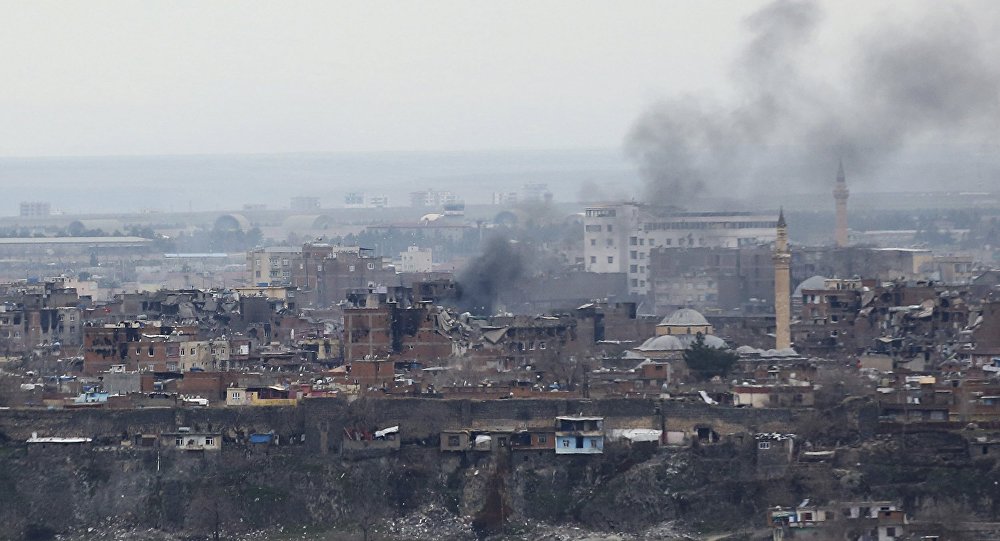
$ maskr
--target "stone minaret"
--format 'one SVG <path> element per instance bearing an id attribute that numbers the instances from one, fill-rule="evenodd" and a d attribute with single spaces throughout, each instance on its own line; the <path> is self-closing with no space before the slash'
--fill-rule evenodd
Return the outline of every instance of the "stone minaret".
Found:
<path id="1" fill-rule="evenodd" d="M 848 241 L 847 202 L 849 195 L 849 191 L 846 182 L 842 160 L 839 164 L 836 183 L 833 191 L 833 195 L 835 200 L 836 212 L 835 242 L 837 247 L 847 247 Z"/>
<path id="2" fill-rule="evenodd" d="M 791 348 L 790 317 L 790 261 L 791 257 L 788 246 L 787 227 L 782 209 L 779 213 L 779 217 L 777 225 L 777 235 L 773 257 L 773 261 L 775 269 L 775 349 Z"/>

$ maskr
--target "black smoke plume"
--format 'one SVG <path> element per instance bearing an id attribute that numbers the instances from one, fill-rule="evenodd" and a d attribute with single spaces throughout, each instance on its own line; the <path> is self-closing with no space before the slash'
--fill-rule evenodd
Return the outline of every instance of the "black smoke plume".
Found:
<path id="1" fill-rule="evenodd" d="M 480 316 L 494 315 L 500 296 L 516 288 L 519 281 L 525 276 L 526 268 L 523 255 L 519 244 L 501 235 L 496 235 L 487 240 L 481 254 L 470 262 L 458 277 L 458 297 L 457 302 L 459 309 Z"/>
<path id="2" fill-rule="evenodd" d="M 825 20 L 818 3 L 806 0 L 776 0 L 743 21 L 751 37 L 729 74 L 736 99 L 731 103 L 700 97 L 677 97 L 657 103 L 640 117 L 627 137 L 626 151 L 640 166 L 647 202 L 660 205 L 684 205 L 691 197 L 724 195 L 743 197 L 788 188 L 790 182 L 831 184 L 838 159 L 843 159 L 849 172 L 874 174 L 885 160 L 910 146 L 955 141 L 977 145 L 993 145 L 999 124 L 1000 63 L 994 60 L 977 24 L 983 18 L 997 19 L 995 9 L 977 10 L 976 18 L 951 3 L 919 3 L 928 10 L 913 18 L 897 14 L 863 30 L 835 60 L 841 67 L 835 72 L 814 73 L 811 68 L 824 53 L 815 39 Z M 791 172 L 793 178 L 776 176 L 775 171 Z"/>

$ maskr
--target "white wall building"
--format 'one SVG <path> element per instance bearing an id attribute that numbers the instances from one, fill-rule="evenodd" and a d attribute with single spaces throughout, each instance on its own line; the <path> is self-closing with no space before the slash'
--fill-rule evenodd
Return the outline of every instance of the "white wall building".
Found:
<path id="1" fill-rule="evenodd" d="M 208 341 L 185 341 L 180 343 L 179 354 L 179 367 L 182 372 L 188 372 L 193 369 L 205 371 L 214 370 L 218 368 L 212 353 L 212 344 Z"/>
<path id="2" fill-rule="evenodd" d="M 732 248 L 770 243 L 776 239 L 777 215 L 746 212 L 681 212 L 660 210 L 635 203 L 622 203 L 589 207 L 585 210 L 584 225 L 584 262 L 587 271 L 601 273 L 627 273 L 630 294 L 645 295 L 650 292 L 651 285 L 648 267 L 650 252 L 654 247 L 721 247 Z"/>
<path id="3" fill-rule="evenodd" d="M 492 205 L 512 205 L 518 203 L 518 196 L 517 192 L 492 192 Z"/>
<path id="4" fill-rule="evenodd" d="M 19 215 L 22 217 L 28 217 L 49 216 L 51 213 L 51 203 L 44 201 L 22 201 L 20 204 L 20 211 Z"/>
<path id="5" fill-rule="evenodd" d="M 401 265 L 399 271 L 405 273 L 430 272 L 433 270 L 432 256 L 432 250 L 428 248 L 422 248 L 415 246 L 409 246 L 406 252 L 400 254 Z"/>
<path id="6" fill-rule="evenodd" d="M 291 279 L 293 266 L 301 257 L 302 247 L 280 247 L 271 247 L 257 248 L 248 252 L 247 261 L 248 283 L 253 284 L 289 284 Z"/>

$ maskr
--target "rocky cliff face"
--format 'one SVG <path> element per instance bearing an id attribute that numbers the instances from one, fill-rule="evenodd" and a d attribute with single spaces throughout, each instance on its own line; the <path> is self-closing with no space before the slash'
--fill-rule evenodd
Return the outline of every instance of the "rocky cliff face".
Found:
<path id="1" fill-rule="evenodd" d="M 440 523 L 449 520 L 461 525 L 451 533 L 458 539 L 515 532 L 535 523 L 572 524 L 600 531 L 637 532 L 662 522 L 684 517 L 692 524 L 712 522 L 711 509 L 722 509 L 701 481 L 692 492 L 690 467 L 704 459 L 690 450 L 664 450 L 610 446 L 604 456 L 564 457 L 547 452 L 441 454 L 436 448 L 406 446 L 394 456 L 347 461 L 335 456 L 310 453 L 306 447 L 246 451 L 234 448 L 213 455 L 105 447 L 80 449 L 5 447 L 0 465 L 0 518 L 11 532 L 67 532 L 90 528 L 100 529 L 111 523 L 140 531 L 152 529 L 179 535 L 213 535 L 217 529 L 227 535 L 303 527 L 350 532 L 391 533 L 390 524 L 435 508 Z M 435 523 L 424 528 L 425 540 L 442 538 Z M 749 507 L 727 514 L 735 521 L 748 519 Z M 415 533 L 409 530 L 402 538 L 413 538 Z"/>
<path id="2" fill-rule="evenodd" d="M 401 402 L 387 401 L 392 406 L 333 404 L 320 415 L 303 409 L 133 412 L 0 412 L 0 539 L 46 539 L 58 533 L 76 532 L 76 539 L 96 539 L 111 526 L 128 529 L 123 538 L 150 539 L 220 535 L 231 540 L 262 531 L 278 539 L 333 531 L 374 539 L 467 539 L 475 537 L 535 538 L 570 527 L 616 533 L 624 538 L 675 539 L 684 532 L 737 531 L 763 527 L 768 505 L 793 505 L 802 500 L 900 499 L 912 515 L 932 517 L 941 511 L 970 520 L 997 515 L 1000 477 L 993 457 L 972 457 L 960 434 L 932 432 L 872 434 L 851 428 L 844 410 L 806 417 L 778 412 L 765 417 L 725 409 L 712 426 L 729 428 L 719 443 L 667 448 L 649 444 L 608 443 L 602 456 L 565 456 L 549 451 L 440 452 L 439 441 L 430 434 L 438 424 L 476 422 L 476 410 L 487 405 L 430 403 L 441 419 L 422 419 L 423 429 L 404 435 L 402 448 L 385 456 L 345 460 L 336 449 L 341 426 L 365 416 L 379 423 L 400 418 Z M 778 419 L 787 431 L 808 434 L 812 444 L 839 445 L 835 460 L 818 463 L 764 461 L 746 430 L 769 426 Z M 198 453 L 121 446 L 121 440 L 130 434 L 175 427 L 179 422 L 225 434 L 223 451 Z M 608 423 L 712 424 L 712 409 L 674 410 L 664 419 L 634 415 L 636 411 L 656 411 L 650 404 L 609 407 Z M 75 447 L 25 445 L 21 436 L 34 426 L 52 434 L 96 437 L 92 445 Z M 536 407 L 546 416 L 555 405 L 497 401 L 487 414 L 524 418 L 521 408 Z M 245 434 L 267 428 L 283 435 L 280 447 L 247 444 Z M 828 442 L 816 423 L 830 425 Z"/>

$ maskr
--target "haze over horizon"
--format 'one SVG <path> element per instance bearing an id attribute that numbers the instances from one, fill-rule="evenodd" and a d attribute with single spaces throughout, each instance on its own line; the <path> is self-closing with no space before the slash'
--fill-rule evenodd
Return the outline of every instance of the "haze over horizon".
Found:
<path id="1" fill-rule="evenodd" d="M 839 119 L 828 108 L 839 99 L 866 100 L 857 90 L 858 41 L 885 32 L 889 41 L 941 20 L 963 30 L 959 44 L 952 33 L 934 37 L 951 50 L 995 59 L 1000 32 L 1000 6 L 981 0 L 937 4 L 932 2 L 724 1 L 709 3 L 632 2 L 624 4 L 553 1 L 474 5 L 458 1 L 373 5 L 306 1 L 287 4 L 217 2 L 133 3 L 111 0 L 86 4 L 1 2 L 0 57 L 8 75 L 0 92 L 0 183 L 21 185 L 26 193 L 39 188 L 82 208 L 122 204 L 113 198 L 88 201 L 83 189 L 145 185 L 152 206 L 183 207 L 192 199 L 214 199 L 238 183 L 253 201 L 283 197 L 290 181 L 301 194 L 317 194 L 331 201 L 360 182 L 367 188 L 404 193 L 412 189 L 468 187 L 473 199 L 484 193 L 481 181 L 498 190 L 516 189 L 526 182 L 551 182 L 560 199 L 641 197 L 658 191 L 640 188 L 639 174 L 651 170 L 635 152 L 636 126 L 648 129 L 651 112 L 663 119 L 663 103 L 690 105 L 667 118 L 680 129 L 651 140 L 676 161 L 685 145 L 698 150 L 704 133 L 722 134 L 711 153 L 739 158 L 720 167 L 700 159 L 670 167 L 700 181 L 720 177 L 739 186 L 738 195 L 749 197 L 762 186 L 805 192 L 822 191 L 837 162 L 825 135 L 812 142 L 799 137 L 829 126 L 831 117 L 851 129 L 856 118 Z M 918 143 L 932 152 L 893 148 L 875 161 L 848 151 L 848 180 L 855 192 L 956 187 L 973 190 L 990 188 L 1000 171 L 995 137 L 939 133 L 935 120 L 919 124 L 920 133 L 897 141 L 846 129 L 866 147 Z M 755 110 L 762 88 L 793 105 L 796 113 L 780 117 L 778 131 L 757 120 L 749 136 L 723 132 Z M 982 73 L 962 72 L 968 82 L 994 81 L 988 62 Z M 871 105 L 844 107 L 845 116 L 870 114 Z M 780 14 L 799 11 L 811 14 L 792 25 Z M 137 166 L 147 157 L 165 168 L 152 172 Z M 389 157 L 390 163 L 351 169 L 350 165 Z M 767 132 L 757 153 L 753 135 Z M 945 103 L 944 114 L 967 117 Z M 995 117 L 981 113 L 990 132 Z M 988 88 L 976 103 L 994 99 Z M 197 194 L 173 195 L 170 186 Z M 702 127 L 687 130 L 682 117 Z M 348 171 L 325 169 L 347 163 Z M 793 50 L 774 52 L 791 42 Z"/>

